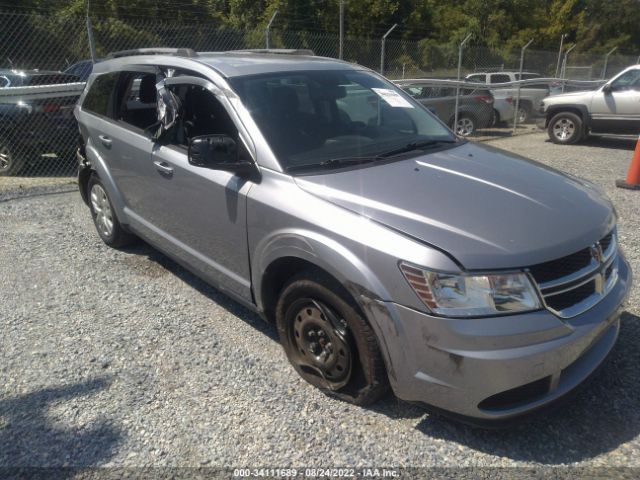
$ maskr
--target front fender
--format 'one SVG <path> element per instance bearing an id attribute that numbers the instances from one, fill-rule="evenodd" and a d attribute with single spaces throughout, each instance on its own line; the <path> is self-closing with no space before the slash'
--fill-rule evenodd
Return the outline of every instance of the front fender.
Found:
<path id="1" fill-rule="evenodd" d="M 338 280 L 350 293 L 368 320 L 375 332 L 390 378 L 395 381 L 394 363 L 397 363 L 397 357 L 394 362 L 386 339 L 395 338 L 404 334 L 404 329 L 398 317 L 387 310 L 385 301 L 390 300 L 390 295 L 378 278 L 358 256 L 336 241 L 319 233 L 301 229 L 276 231 L 258 244 L 253 256 L 252 275 L 255 299 L 259 310 L 264 310 L 264 301 L 262 297 L 264 273 L 271 264 L 279 259 L 291 257 L 306 261 L 320 268 Z"/>
<path id="2" fill-rule="evenodd" d="M 307 261 L 326 271 L 342 283 L 353 296 L 357 299 L 364 294 L 371 299 L 388 300 L 390 295 L 374 273 L 354 254 L 343 245 L 333 239 L 314 231 L 301 229 L 275 231 L 257 245 L 253 255 L 252 278 L 258 307 L 263 307 L 263 300 L 261 296 L 263 272 L 276 260 L 287 257 L 292 257 Z"/>

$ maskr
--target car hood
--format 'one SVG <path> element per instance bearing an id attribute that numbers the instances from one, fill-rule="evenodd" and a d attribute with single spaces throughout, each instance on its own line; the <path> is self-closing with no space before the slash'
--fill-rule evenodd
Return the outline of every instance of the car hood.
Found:
<path id="1" fill-rule="evenodd" d="M 446 252 L 465 268 L 471 270 L 514 268 L 532 265 L 573 253 L 600 239 L 613 227 L 615 216 L 611 203 L 590 183 L 565 174 L 528 159 L 488 146 L 467 143 L 453 148 L 390 163 L 314 175 L 296 177 L 295 181 L 303 190 Z"/>
<path id="2" fill-rule="evenodd" d="M 593 94 L 594 90 L 583 90 L 579 91 L 565 93 L 551 94 L 543 100 L 547 100 L 551 99 L 556 100 L 569 99 L 583 96 Z"/>

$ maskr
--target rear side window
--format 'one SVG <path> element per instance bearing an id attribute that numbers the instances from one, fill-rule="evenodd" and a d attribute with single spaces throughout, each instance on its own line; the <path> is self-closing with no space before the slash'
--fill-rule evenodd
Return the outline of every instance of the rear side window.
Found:
<path id="1" fill-rule="evenodd" d="M 156 73 L 140 72 L 134 72 L 124 71 L 118 83 L 118 90 L 116 104 L 118 111 L 116 119 L 124 122 L 132 126 L 140 129 L 144 129 L 154 124 L 157 120 L 157 100 L 156 77 Z"/>
<path id="2" fill-rule="evenodd" d="M 112 103 L 113 94 L 118 76 L 118 73 L 107 73 L 96 78 L 92 84 L 84 100 L 82 107 L 83 109 L 96 114 L 111 117 L 113 112 Z"/>
<path id="3" fill-rule="evenodd" d="M 503 74 L 494 74 L 492 75 L 491 76 L 490 83 L 494 84 L 499 83 L 507 83 L 511 81 L 509 75 Z"/>

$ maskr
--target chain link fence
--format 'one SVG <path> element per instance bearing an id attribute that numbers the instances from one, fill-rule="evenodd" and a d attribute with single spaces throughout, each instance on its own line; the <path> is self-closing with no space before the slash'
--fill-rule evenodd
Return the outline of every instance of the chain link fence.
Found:
<path id="1" fill-rule="evenodd" d="M 343 59 L 383 72 L 451 126 L 456 106 L 460 119 L 475 119 L 472 133 L 463 125 L 458 133 L 481 136 L 531 130 L 532 115 L 540 100 L 550 92 L 561 91 L 571 86 L 560 79 L 595 81 L 610 77 L 627 66 L 636 63 L 636 58 L 619 54 L 609 56 L 572 52 L 566 56 L 555 52 L 526 50 L 522 71 L 557 80 L 538 85 L 499 85 L 519 79 L 521 50 L 500 50 L 474 47 L 472 43 L 462 50 L 461 61 L 458 65 L 459 49 L 457 45 L 437 45 L 430 40 L 412 41 L 386 39 L 384 57 L 381 40 L 346 37 L 343 43 Z M 67 179 L 75 174 L 75 152 L 78 137 L 73 108 L 91 68 L 87 18 L 75 16 L 61 18 L 44 15 L 0 12 L 0 191 L 17 178 L 23 183 L 28 179 L 39 182 Z M 223 28 L 211 23 L 186 25 L 159 22 L 145 19 L 125 20 L 110 18 L 91 18 L 96 57 L 102 60 L 109 52 L 146 47 L 192 48 L 197 51 L 212 51 L 265 48 L 266 35 L 264 28 L 246 31 Z M 312 49 L 317 55 L 337 58 L 340 50 L 338 35 L 272 29 L 269 33 L 270 48 Z M 523 129 L 514 129 L 514 121 L 526 125 Z M 463 84 L 450 81 L 458 79 L 458 67 Z"/>

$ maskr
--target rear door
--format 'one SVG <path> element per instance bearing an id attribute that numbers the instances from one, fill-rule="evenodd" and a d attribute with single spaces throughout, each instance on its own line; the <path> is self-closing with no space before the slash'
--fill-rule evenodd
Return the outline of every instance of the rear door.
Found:
<path id="1" fill-rule="evenodd" d="M 123 198 L 127 215 L 132 212 L 139 217 L 147 219 L 151 211 L 147 201 L 153 190 L 152 180 L 155 174 L 151 161 L 152 140 L 145 130 L 156 122 L 156 69 L 149 67 L 139 67 L 120 72 L 115 81 L 114 92 L 110 99 L 110 119 L 101 123 L 92 140 L 103 157 L 107 159 L 111 174 L 118 189 Z"/>

